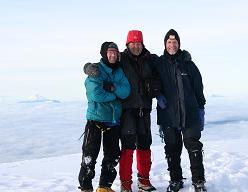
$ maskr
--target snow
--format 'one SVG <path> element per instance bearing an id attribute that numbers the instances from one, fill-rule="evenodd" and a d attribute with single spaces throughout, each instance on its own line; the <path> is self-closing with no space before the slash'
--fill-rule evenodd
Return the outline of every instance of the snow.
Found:
<path id="1" fill-rule="evenodd" d="M 86 121 L 85 117 L 86 101 L 80 101 L 67 102 L 50 99 L 38 95 L 27 99 L 12 99 L 0 97 L 0 147 L 1 151 L 0 156 L 0 192 L 66 192 L 77 191 L 78 182 L 77 179 L 81 161 L 81 146 L 82 142 L 79 138 L 83 132 L 84 125 Z M 247 147 L 248 143 L 247 139 L 248 133 L 248 99 L 244 97 L 228 97 L 212 95 L 207 97 L 206 118 L 206 125 L 201 140 L 204 144 L 204 162 L 206 174 L 207 186 L 209 192 L 245 192 L 248 188 L 248 151 Z M 169 178 L 167 170 L 167 165 L 164 157 L 163 144 L 157 133 L 155 105 L 152 114 L 152 126 L 153 136 L 151 181 L 156 188 L 158 192 L 164 192 L 168 184 Z M 182 160 L 182 166 L 185 179 L 185 187 L 179 192 L 189 192 L 194 190 L 191 184 L 191 177 L 189 161 L 187 152 L 183 149 Z M 95 188 L 97 187 L 99 178 L 102 153 L 100 153 L 96 169 L 96 176 L 93 182 Z M 134 162 L 133 169 L 133 191 L 137 191 L 136 178 L 137 171 Z M 119 176 L 117 176 L 112 188 L 119 192 Z"/>

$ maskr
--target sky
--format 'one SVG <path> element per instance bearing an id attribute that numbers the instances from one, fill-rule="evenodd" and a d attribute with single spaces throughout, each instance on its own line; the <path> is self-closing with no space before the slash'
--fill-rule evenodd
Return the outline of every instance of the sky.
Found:
<path id="1" fill-rule="evenodd" d="M 187 1 L 173 1 L 158 0 L 154 1 L 138 0 L 116 1 L 112 0 L 100 1 L 93 0 L 89 1 L 75 0 L 46 0 L 42 1 L 34 0 L 0 0 L 0 97 L 13 97 L 28 98 L 36 94 L 53 99 L 66 100 L 79 100 L 85 98 L 85 91 L 83 83 L 86 76 L 83 73 L 83 65 L 87 62 L 98 62 L 100 58 L 100 46 L 105 41 L 113 41 L 118 44 L 120 50 L 124 50 L 126 37 L 129 30 L 137 29 L 143 32 L 145 46 L 151 52 L 159 55 L 163 53 L 164 45 L 163 40 L 166 32 L 173 27 L 178 32 L 181 39 L 181 48 L 187 50 L 191 53 L 193 60 L 201 71 L 205 88 L 204 91 L 206 95 L 248 95 L 247 85 L 248 79 L 246 61 L 246 45 L 248 41 L 248 26 L 247 22 L 248 14 L 248 2 L 244 0 L 230 1 L 221 0 L 217 1 L 212 0 L 204 1 L 191 0 Z"/>

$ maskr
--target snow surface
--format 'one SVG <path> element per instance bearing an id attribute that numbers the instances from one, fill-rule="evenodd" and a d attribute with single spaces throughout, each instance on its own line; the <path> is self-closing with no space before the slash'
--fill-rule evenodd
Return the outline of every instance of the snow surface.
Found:
<path id="1" fill-rule="evenodd" d="M 81 148 L 82 140 L 78 139 L 83 132 L 85 121 L 85 115 L 86 103 L 82 101 L 68 102 L 53 100 L 40 96 L 35 96 L 25 100 L 14 100 L 0 96 L 0 147 L 1 151 L 0 156 L 0 192 L 66 192 L 77 191 L 78 184 L 77 179 L 81 161 Z M 248 133 L 248 99 L 240 97 L 239 98 L 216 96 L 207 97 L 206 118 L 206 125 L 201 139 L 204 144 L 204 162 L 206 174 L 207 186 L 209 192 L 243 192 L 248 191 L 248 151 L 247 147 L 248 143 L 247 139 Z M 151 181 L 156 188 L 158 192 L 164 192 L 168 184 L 169 178 L 167 170 L 167 165 L 164 157 L 163 144 L 157 134 L 156 117 L 156 110 L 154 106 L 152 113 L 152 124 L 153 138 L 152 151 L 153 155 L 152 160 Z M 191 184 L 191 177 L 189 161 L 187 152 L 183 149 L 182 160 L 183 175 L 186 179 L 184 189 L 180 190 L 182 192 L 189 192 L 194 190 Z M 102 154 L 100 152 L 96 169 L 96 176 L 93 182 L 95 188 L 97 188 L 100 171 L 100 165 Z M 133 191 L 137 191 L 136 178 L 137 171 L 134 162 L 133 169 Z M 117 176 L 112 188 L 119 192 L 119 180 Z"/>

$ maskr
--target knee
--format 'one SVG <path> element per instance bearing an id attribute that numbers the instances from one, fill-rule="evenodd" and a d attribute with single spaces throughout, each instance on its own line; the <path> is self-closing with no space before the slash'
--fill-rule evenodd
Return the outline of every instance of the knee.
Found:
<path id="1" fill-rule="evenodd" d="M 128 135 L 125 135 L 121 137 L 121 141 L 122 149 L 130 149 L 135 150 L 136 148 L 136 135 L 132 134 Z"/>
<path id="2" fill-rule="evenodd" d="M 80 178 L 84 178 L 93 179 L 95 175 L 95 169 L 94 171 L 95 163 L 90 156 L 83 156 L 82 160 L 80 173 L 79 176 Z"/>
<path id="3" fill-rule="evenodd" d="M 152 145 L 152 140 L 145 135 L 143 140 L 139 140 L 137 143 L 137 149 L 142 150 L 150 149 L 151 143 Z"/>
<path id="4" fill-rule="evenodd" d="M 202 151 L 203 145 L 199 140 L 198 138 L 186 138 L 188 139 L 184 139 L 184 143 L 185 147 L 188 151 L 188 152 L 197 151 Z"/>
<path id="5" fill-rule="evenodd" d="M 173 143 L 169 143 L 165 145 L 164 148 L 166 156 L 170 156 L 174 154 L 181 154 L 182 150 L 182 145 L 178 145 L 175 143 L 171 144 Z"/>
<path id="6" fill-rule="evenodd" d="M 166 126 L 160 126 L 160 132 L 162 133 L 165 144 L 171 145 L 174 146 L 172 145 L 177 145 L 178 141 L 181 136 L 179 131 L 175 128 Z"/>

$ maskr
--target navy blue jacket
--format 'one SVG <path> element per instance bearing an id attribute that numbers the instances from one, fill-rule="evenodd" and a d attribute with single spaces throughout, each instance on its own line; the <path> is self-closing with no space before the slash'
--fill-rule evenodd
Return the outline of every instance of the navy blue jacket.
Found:
<path id="1" fill-rule="evenodd" d="M 203 93 L 203 89 L 202 78 L 200 73 L 197 67 L 191 59 L 189 52 L 179 50 L 177 54 L 173 56 L 171 56 L 165 51 L 164 55 L 161 56 L 156 66 L 157 70 L 160 74 L 162 85 L 162 93 L 167 100 L 167 108 L 161 109 L 158 105 L 157 110 L 157 124 L 167 127 L 181 128 L 188 131 L 188 136 L 196 136 L 200 134 L 198 110 L 204 107 L 206 101 Z"/>

